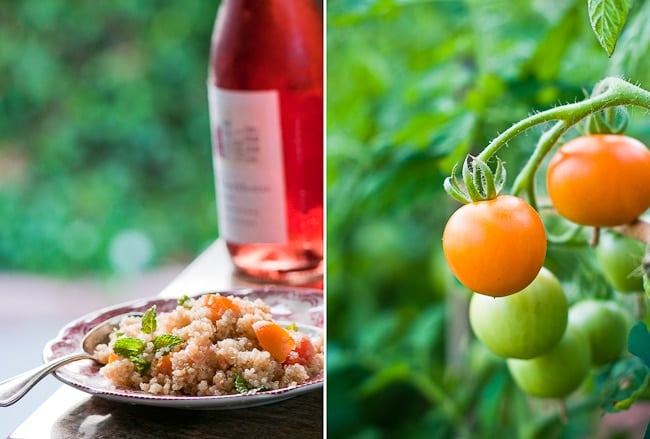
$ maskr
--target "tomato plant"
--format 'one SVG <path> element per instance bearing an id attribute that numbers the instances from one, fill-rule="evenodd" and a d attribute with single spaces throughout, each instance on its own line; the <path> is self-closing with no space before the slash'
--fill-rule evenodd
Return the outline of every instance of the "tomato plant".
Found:
<path id="1" fill-rule="evenodd" d="M 537 212 L 521 198 L 505 195 L 493 199 L 469 203 L 461 207 L 449 218 L 443 233 L 443 250 L 449 266 L 460 282 L 472 291 L 491 296 L 505 296 L 521 290 L 533 281 L 542 266 L 546 252 L 546 237 L 543 224 Z"/>
<path id="2" fill-rule="evenodd" d="M 564 333 L 560 341 L 548 352 L 540 356 L 528 360 L 516 359 L 507 359 L 508 368 L 515 382 L 522 390 L 531 395 L 544 398 L 564 398 L 577 389 L 587 376 L 590 368 L 590 346 L 586 335 L 580 330 L 570 326 Z"/>
<path id="3" fill-rule="evenodd" d="M 568 316 L 568 303 L 559 280 L 547 268 L 542 268 L 532 283 L 517 293 L 505 297 L 493 298 L 482 295 L 473 295 L 470 301 L 469 310 L 470 324 L 477 338 L 493 352 L 503 357 L 527 359 L 538 356 L 551 349 L 560 339 L 566 328 Z"/>
<path id="4" fill-rule="evenodd" d="M 634 138 L 620 134 L 626 128 L 625 111 L 619 105 L 638 105 L 650 110 L 650 92 L 616 78 L 607 78 L 595 86 L 592 96 L 579 103 L 552 108 L 519 121 L 491 141 L 469 167 L 466 161 L 462 169 L 462 186 L 453 171 L 444 184 L 449 195 L 467 204 L 451 214 L 443 235 L 443 246 L 451 271 L 468 287 L 472 281 L 482 282 L 483 294 L 473 294 L 469 303 L 469 323 L 477 339 L 492 352 L 505 359 L 513 381 L 527 394 L 544 398 L 564 398 L 578 388 L 592 367 L 598 368 L 598 377 L 586 392 L 586 403 L 603 397 L 605 409 L 626 410 L 643 395 L 650 382 L 650 370 L 643 365 L 650 357 L 650 335 L 639 330 L 627 336 L 629 323 L 623 311 L 610 301 L 595 301 L 589 297 L 611 296 L 612 292 L 606 281 L 621 291 L 638 291 L 648 283 L 643 242 L 650 243 L 650 224 L 641 217 L 650 206 L 650 152 L 644 144 Z M 550 264 L 564 273 L 562 284 L 544 267 L 533 282 L 519 291 L 509 293 L 503 297 L 487 297 L 485 286 L 500 279 L 499 267 L 516 276 L 523 265 L 516 244 L 492 229 L 481 235 L 478 218 L 491 224 L 497 209 L 487 207 L 505 197 L 525 197 L 531 209 L 537 213 L 536 174 L 546 157 L 572 126 L 583 119 L 588 132 L 562 145 L 550 160 L 545 182 L 553 210 L 539 209 L 553 233 L 542 234 L 552 245 L 555 256 L 561 253 L 576 259 L 569 264 L 578 272 L 558 265 L 551 254 Z M 498 190 L 492 190 L 491 171 L 485 164 L 515 136 L 536 125 L 555 121 L 540 138 L 536 148 L 515 178 L 510 195 L 502 195 L 505 177 L 499 180 Z M 497 268 L 488 264 L 504 261 L 491 237 L 519 256 Z M 453 231 L 451 243 L 458 245 L 467 244 L 466 253 L 447 251 L 448 228 Z M 535 234 L 529 231 L 516 237 L 536 250 Z M 519 223 L 507 218 L 500 228 L 507 230 L 509 224 L 514 236 L 522 229 Z M 575 224 L 556 235 L 558 215 Z M 611 228 L 640 242 L 627 241 L 602 228 Z M 564 283 L 570 287 L 572 308 L 568 310 L 568 301 L 563 292 Z M 643 318 L 646 306 L 640 299 L 636 317 Z M 584 234 L 584 226 L 594 226 L 591 242 Z M 600 265 L 603 273 L 602 279 L 589 274 Z M 627 341 L 630 353 L 637 357 L 622 356 Z M 589 246 L 597 244 L 601 241 L 595 253 Z M 482 239 L 472 240 L 477 230 Z M 598 283 L 590 292 L 592 280 Z M 498 165 L 494 175 L 501 175 Z M 459 266 L 469 270 L 460 273 Z M 633 278 L 637 273 L 646 278 Z M 475 185 L 484 190 L 472 190 Z"/>
<path id="5" fill-rule="evenodd" d="M 594 134 L 581 136 L 571 140 L 562 146 L 552 158 L 549 164 L 546 179 L 548 193 L 554 206 L 561 215 L 574 222 L 582 225 L 608 227 L 630 223 L 639 217 L 650 205 L 650 152 L 646 146 L 638 140 L 624 135 L 604 134 Z"/>
<path id="6" fill-rule="evenodd" d="M 586 299 L 573 305 L 569 311 L 569 325 L 581 329 L 587 337 L 591 352 L 591 361 L 594 366 L 601 366 L 616 360 L 621 356 L 626 345 L 628 329 L 628 321 L 625 312 L 613 301 Z"/>
<path id="7" fill-rule="evenodd" d="M 646 246 L 643 242 L 612 232 L 605 232 L 600 235 L 598 245 L 596 249 L 596 256 L 606 280 L 618 291 L 623 293 L 643 291 L 643 274 L 641 269 L 642 261 Z"/>

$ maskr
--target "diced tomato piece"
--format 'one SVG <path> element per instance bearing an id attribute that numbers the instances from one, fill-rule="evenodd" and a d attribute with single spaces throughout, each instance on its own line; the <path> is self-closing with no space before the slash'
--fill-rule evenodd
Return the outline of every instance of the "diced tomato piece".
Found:
<path id="1" fill-rule="evenodd" d="M 211 311 L 213 321 L 219 320 L 223 316 L 226 311 L 230 310 L 234 312 L 238 317 L 240 314 L 240 310 L 237 304 L 227 297 L 216 294 L 209 294 L 205 296 L 205 304 Z"/>
<path id="2" fill-rule="evenodd" d="M 295 341 L 291 335 L 287 330 L 276 323 L 269 321 L 256 321 L 252 326 L 261 347 L 270 353 L 273 358 L 280 362 L 285 361 L 290 352 L 296 347 Z"/>
<path id="3" fill-rule="evenodd" d="M 121 357 L 121 356 L 112 351 L 109 354 L 108 359 L 108 363 L 111 363 L 123 357 Z"/>
<path id="4" fill-rule="evenodd" d="M 158 372 L 163 374 L 166 375 L 170 375 L 172 371 L 171 353 L 160 358 L 158 362 L 157 368 Z"/>
<path id="5" fill-rule="evenodd" d="M 303 335 L 297 343 L 296 347 L 289 353 L 283 364 L 300 364 L 304 365 L 308 364 L 313 357 L 315 355 L 316 351 L 309 337 Z"/>

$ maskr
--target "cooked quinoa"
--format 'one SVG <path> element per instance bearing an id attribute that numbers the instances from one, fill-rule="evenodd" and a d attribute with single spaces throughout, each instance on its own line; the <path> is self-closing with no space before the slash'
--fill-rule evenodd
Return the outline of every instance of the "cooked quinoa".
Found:
<path id="1" fill-rule="evenodd" d="M 116 386 L 127 387 L 158 395 L 221 395 L 277 389 L 301 384 L 323 374 L 324 359 L 322 335 L 300 333 L 295 325 L 283 326 L 282 333 L 287 335 L 278 349 L 265 350 L 260 343 L 256 329 L 270 322 L 275 326 L 270 309 L 263 301 L 216 294 L 207 294 L 194 299 L 185 297 L 173 311 L 160 313 L 151 308 L 143 317 L 125 317 L 118 329 L 111 334 L 109 343 L 96 346 L 97 359 L 105 364 L 100 372 Z"/>

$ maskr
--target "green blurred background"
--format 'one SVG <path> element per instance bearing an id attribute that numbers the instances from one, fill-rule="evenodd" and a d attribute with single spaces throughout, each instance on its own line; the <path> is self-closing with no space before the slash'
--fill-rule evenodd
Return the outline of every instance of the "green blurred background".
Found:
<path id="1" fill-rule="evenodd" d="M 650 85 L 650 29 L 650 4 L 633 0 L 628 21 L 611 60 L 598 44 L 589 24 L 586 0 L 468 0 L 462 1 L 332 0 L 328 1 L 327 44 L 327 112 L 328 430 L 331 437 L 371 438 L 412 437 L 434 438 L 557 437 L 595 437 L 598 411 L 578 399 L 570 423 L 562 427 L 555 406 L 527 399 L 514 387 L 503 361 L 495 358 L 474 341 L 467 324 L 467 292 L 460 288 L 448 271 L 441 255 L 441 233 L 447 217 L 459 206 L 442 191 L 442 180 L 468 152 L 477 153 L 496 135 L 533 112 L 584 98 L 597 81 L 611 74 L 624 76 L 647 89 Z M 548 262 L 564 282 L 591 287 L 593 294 L 600 284 L 589 260 L 550 247 Z M 513 178 L 533 149 L 543 129 L 533 129 L 512 141 L 500 154 Z M 628 133 L 650 144 L 650 125 L 645 112 L 632 111 Z"/>
<path id="2" fill-rule="evenodd" d="M 81 0 L 8 0 L 0 5 L 0 270 L 45 273 L 58 276 L 107 275 L 137 272 L 164 264 L 182 264 L 190 260 L 217 235 L 206 90 L 206 81 L 210 38 L 218 1 L 143 1 L 120 0 L 105 2 Z"/>

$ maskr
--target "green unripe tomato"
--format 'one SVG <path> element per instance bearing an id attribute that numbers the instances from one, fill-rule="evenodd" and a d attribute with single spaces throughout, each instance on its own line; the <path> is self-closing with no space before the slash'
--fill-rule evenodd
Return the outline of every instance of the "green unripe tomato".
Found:
<path id="1" fill-rule="evenodd" d="M 591 367 L 591 357 L 589 343 L 587 337 L 580 329 L 569 326 L 558 344 L 545 354 L 528 360 L 514 359 L 507 359 L 507 365 L 510 373 L 518 387 L 530 395 L 543 398 L 564 398 L 577 389 L 586 377 Z"/>
<path id="2" fill-rule="evenodd" d="M 542 268 L 532 283 L 522 290 L 509 296 L 501 297 L 491 297 L 480 294 L 473 294 L 469 306 L 469 316 L 470 324 L 477 338 L 494 353 L 503 357 L 525 359 L 536 357 L 550 350 L 560 339 L 566 328 L 568 317 L 568 303 L 559 280 L 547 268 Z"/>
<path id="3" fill-rule="evenodd" d="M 627 343 L 628 325 L 626 313 L 614 302 L 610 301 L 587 299 L 574 304 L 569 311 L 569 325 L 581 329 L 588 338 L 591 351 L 591 361 L 594 366 L 600 366 L 618 359 L 621 355 Z"/>
<path id="4" fill-rule="evenodd" d="M 604 232 L 600 235 L 598 245 L 596 249 L 596 255 L 604 276 L 614 289 L 622 293 L 643 291 L 643 280 L 642 273 L 640 269 L 645 250 L 645 244 L 641 242 L 614 232 Z"/>

